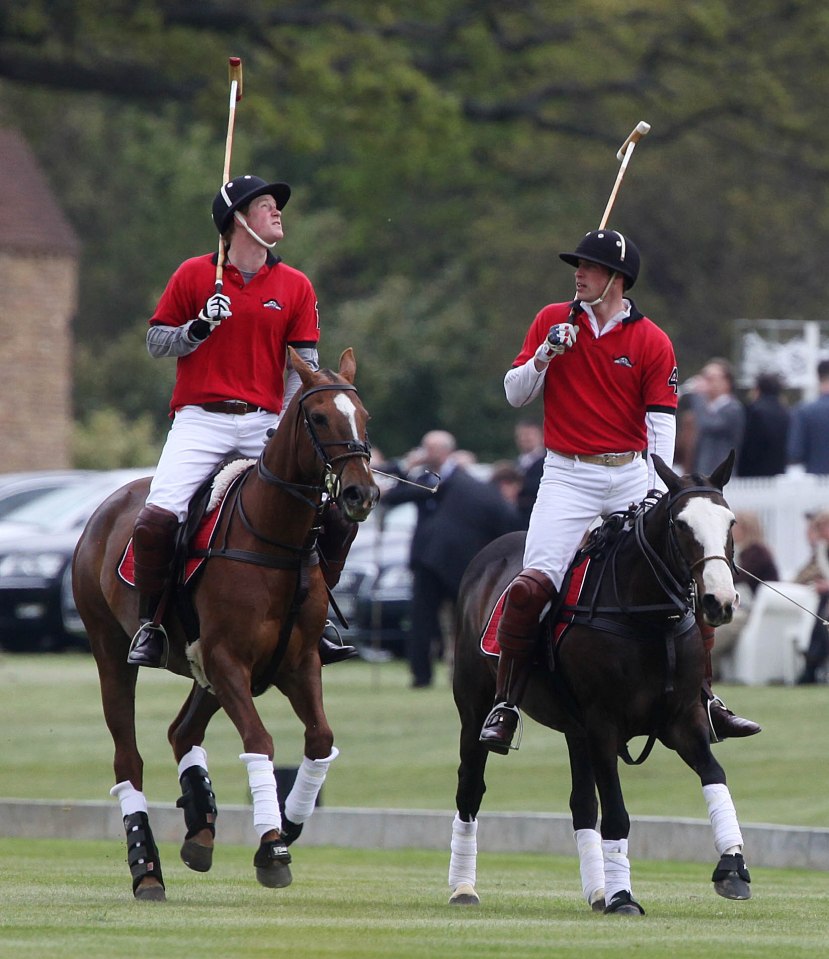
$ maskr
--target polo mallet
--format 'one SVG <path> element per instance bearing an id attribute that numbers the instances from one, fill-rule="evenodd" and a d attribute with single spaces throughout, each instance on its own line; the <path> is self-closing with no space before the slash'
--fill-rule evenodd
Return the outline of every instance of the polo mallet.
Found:
<path id="1" fill-rule="evenodd" d="M 242 61 L 240 57 L 228 57 L 228 73 L 230 85 L 229 102 L 229 110 L 224 159 L 222 186 L 230 180 L 230 168 L 235 120 L 236 104 L 242 98 L 243 90 Z M 222 292 L 223 284 L 223 269 L 225 257 L 224 239 L 220 236 L 215 281 L 215 292 L 218 294 Z"/>
<path id="2" fill-rule="evenodd" d="M 617 153 L 617 159 L 622 162 L 598 229 L 602 229 L 606 226 L 618 193 L 620 186 L 634 149 L 639 140 L 649 132 L 651 128 L 650 124 L 641 120 L 626 139 Z"/>

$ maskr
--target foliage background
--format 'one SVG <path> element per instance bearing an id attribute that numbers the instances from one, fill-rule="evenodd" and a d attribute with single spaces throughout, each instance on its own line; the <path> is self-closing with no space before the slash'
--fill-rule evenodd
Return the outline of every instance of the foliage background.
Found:
<path id="1" fill-rule="evenodd" d="M 208 212 L 221 175 L 227 119 L 227 56 L 243 57 L 245 88 L 237 114 L 232 171 L 286 179 L 294 186 L 282 256 L 311 276 L 319 295 L 323 321 L 322 360 L 332 366 L 344 346 L 355 346 L 375 444 L 392 456 L 414 446 L 424 430 L 441 425 L 485 459 L 511 455 L 514 412 L 504 401 L 501 382 L 532 317 L 543 304 L 571 296 L 570 272 L 556 256 L 598 223 L 619 166 L 614 152 L 640 118 L 653 124 L 627 174 L 610 224 L 635 238 L 645 265 L 634 298 L 674 338 L 683 380 L 713 354 L 732 355 L 732 318 L 812 318 L 824 295 L 829 160 L 825 61 L 829 12 L 819 0 L 759 0 L 748 7 L 719 0 L 584 0 L 574 7 L 531 0 L 343 0 L 231 2 L 32 0 L 24 5 L 0 2 L 0 123 L 19 128 L 31 143 L 83 243 L 81 300 L 75 327 L 78 459 L 97 435 L 105 412 L 111 459 L 147 454 L 164 434 L 173 364 L 150 361 L 143 347 L 144 325 L 169 275 L 183 258 L 212 248 L 217 241 Z"/>

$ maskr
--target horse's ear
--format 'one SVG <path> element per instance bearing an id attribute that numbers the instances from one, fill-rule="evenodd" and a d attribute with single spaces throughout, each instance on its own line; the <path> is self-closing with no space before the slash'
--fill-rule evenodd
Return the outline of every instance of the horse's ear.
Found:
<path id="1" fill-rule="evenodd" d="M 339 374 L 350 383 L 353 384 L 356 373 L 356 362 L 353 350 L 350 346 L 341 355 L 339 365 Z"/>
<path id="2" fill-rule="evenodd" d="M 721 492 L 729 480 L 731 476 L 736 457 L 735 450 L 732 448 L 729 454 L 723 462 L 719 464 L 711 474 L 710 479 L 713 485 L 718 488 Z"/>
<path id="3" fill-rule="evenodd" d="M 297 351 L 289 345 L 287 348 L 291 366 L 299 375 L 303 384 L 307 389 L 314 383 L 314 373 L 301 357 Z"/>
<path id="4" fill-rule="evenodd" d="M 673 493 L 679 488 L 680 478 L 657 454 L 651 454 L 651 458 L 657 474 L 664 483 L 668 491 Z"/>

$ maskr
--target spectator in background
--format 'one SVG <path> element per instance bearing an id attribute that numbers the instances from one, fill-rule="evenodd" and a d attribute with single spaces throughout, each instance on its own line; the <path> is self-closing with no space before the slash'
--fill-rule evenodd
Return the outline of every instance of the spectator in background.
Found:
<path id="1" fill-rule="evenodd" d="M 533 508 L 542 476 L 546 452 L 542 425 L 534 420 L 523 419 L 516 424 L 514 432 L 515 443 L 518 450 L 516 464 L 523 477 L 522 485 L 518 498 L 517 505 L 521 518 L 522 528 L 526 529 L 529 524 L 529 518 Z"/>
<path id="2" fill-rule="evenodd" d="M 467 566 L 476 553 L 496 537 L 521 527 L 516 508 L 506 501 L 494 485 L 477 480 L 455 460 L 456 444 L 453 434 L 441 430 L 425 433 L 420 447 L 404 458 L 408 478 L 421 485 L 399 484 L 381 493 L 381 504 L 393 507 L 404 502 L 416 502 L 417 519 L 410 552 L 410 566 L 413 572 L 412 625 L 408 653 L 413 689 L 432 685 L 434 655 L 443 645 L 440 612 L 445 601 L 455 605 L 462 576 Z"/>
<path id="3" fill-rule="evenodd" d="M 773 373 L 761 373 L 757 377 L 750 401 L 745 410 L 745 427 L 741 449 L 738 456 L 738 476 L 755 477 L 772 476 L 785 473 L 787 464 L 787 449 L 790 414 L 788 409 L 780 399 L 783 387 L 780 377 Z"/>
<path id="4" fill-rule="evenodd" d="M 726 359 L 712 358 L 701 370 L 693 411 L 696 435 L 693 457 L 693 471 L 708 475 L 724 460 L 733 448 L 738 456 L 741 449 L 745 425 L 745 409 L 734 393 L 734 379 L 732 366 Z M 739 458 L 737 464 L 739 470 Z"/>
<path id="5" fill-rule="evenodd" d="M 793 411 L 790 426 L 788 448 L 788 459 L 790 464 L 802 464 L 807 473 L 816 474 L 829 474 L 829 358 L 818 362 L 817 370 L 820 397 L 813 401 L 799 404 Z"/>
<path id="6" fill-rule="evenodd" d="M 780 577 L 773 554 L 765 541 L 760 519 L 755 512 L 739 511 L 735 514 L 736 522 L 733 528 L 733 536 L 735 551 L 734 559 L 737 570 L 733 578 L 740 596 L 740 603 L 735 611 L 731 622 L 717 628 L 715 644 L 711 651 L 714 679 L 719 678 L 719 662 L 722 655 L 733 649 L 748 618 L 749 610 L 760 581 L 777 581 Z"/>
<path id="7" fill-rule="evenodd" d="M 488 481 L 497 488 L 504 499 L 517 508 L 519 500 L 524 484 L 525 478 L 518 467 L 512 461 L 500 461 L 493 464 L 492 472 Z"/>
<path id="8" fill-rule="evenodd" d="M 813 514 L 807 514 L 807 535 L 812 551 L 810 559 L 795 577 L 795 582 L 811 585 L 820 595 L 816 614 L 825 620 L 829 615 L 829 510 L 823 510 Z M 813 684 L 817 682 L 820 673 L 824 672 L 829 658 L 829 632 L 824 624 L 816 620 L 805 657 L 804 670 L 797 680 L 798 684 Z"/>

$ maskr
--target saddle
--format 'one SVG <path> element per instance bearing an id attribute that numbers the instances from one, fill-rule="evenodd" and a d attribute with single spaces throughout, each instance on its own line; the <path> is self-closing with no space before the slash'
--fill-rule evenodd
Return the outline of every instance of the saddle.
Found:
<path id="1" fill-rule="evenodd" d="M 197 490 L 190 502 L 187 519 L 178 530 L 172 583 L 178 586 L 188 584 L 202 566 L 225 507 L 231 498 L 228 494 L 240 483 L 255 461 L 232 456 L 222 461 L 204 481 Z M 135 587 L 133 541 L 131 537 L 118 564 L 118 576 L 127 586 Z"/>

